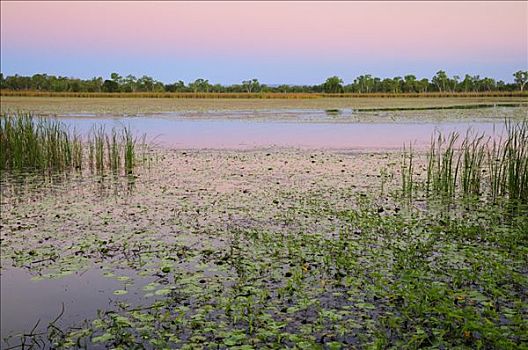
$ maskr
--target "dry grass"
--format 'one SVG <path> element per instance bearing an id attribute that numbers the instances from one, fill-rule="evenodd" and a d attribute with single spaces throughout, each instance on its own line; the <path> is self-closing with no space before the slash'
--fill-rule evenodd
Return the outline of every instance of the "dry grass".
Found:
<path id="1" fill-rule="evenodd" d="M 519 97 L 441 97 L 419 98 L 386 98 L 373 96 L 369 97 L 331 97 L 307 99 L 250 99 L 206 98 L 202 99 L 180 98 L 106 98 L 100 97 L 86 98 L 64 97 L 36 97 L 2 96 L 0 106 L 2 112 L 23 110 L 43 114 L 92 113 L 125 114 L 152 113 L 177 111 L 234 110 L 285 109 L 322 109 L 395 108 L 418 107 L 433 107 L 489 103 L 512 103 L 526 102 L 527 98 Z"/>
<path id="2" fill-rule="evenodd" d="M 96 92 L 59 92 L 27 90 L 0 90 L 0 96 L 7 96 L 46 97 L 56 97 L 105 98 L 166 98 L 189 99 L 302 99 L 333 98 L 356 98 L 360 97 L 385 98 L 439 98 L 452 97 L 456 98 L 475 97 L 528 97 L 528 92 L 516 91 L 499 91 L 477 92 L 439 92 L 417 93 L 390 93 L 386 92 L 366 93 L 296 93 L 264 92 L 256 93 L 245 93 L 187 92 L 142 92 L 128 93 L 124 92 L 118 93 Z"/>

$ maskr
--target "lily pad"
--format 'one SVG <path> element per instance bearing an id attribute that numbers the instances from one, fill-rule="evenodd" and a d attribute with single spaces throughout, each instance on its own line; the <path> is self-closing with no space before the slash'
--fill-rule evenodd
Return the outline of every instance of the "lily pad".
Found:
<path id="1" fill-rule="evenodd" d="M 120 289 L 118 290 L 116 290 L 112 293 L 115 295 L 124 295 L 128 293 L 128 291 Z"/>

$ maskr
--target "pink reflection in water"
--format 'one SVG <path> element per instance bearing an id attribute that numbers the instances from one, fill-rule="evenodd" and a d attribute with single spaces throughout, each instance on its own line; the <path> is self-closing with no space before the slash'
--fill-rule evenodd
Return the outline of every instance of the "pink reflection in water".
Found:
<path id="1" fill-rule="evenodd" d="M 189 120 L 149 117 L 123 118 L 100 119 L 86 118 L 62 119 L 80 132 L 88 132 L 94 124 L 103 124 L 108 128 L 129 125 L 135 133 L 147 135 L 147 140 L 166 147 L 185 148 L 194 148 L 243 149 L 273 147 L 295 147 L 313 149 L 399 149 L 411 142 L 415 148 L 423 148 L 430 144 L 431 135 L 437 130 L 443 133 L 456 132 L 463 134 L 470 130 L 476 133 L 485 133 L 490 136 L 500 135 L 504 128 L 502 123 L 479 122 L 469 123 L 302 123 L 267 121 L 261 122 L 242 120 Z"/>

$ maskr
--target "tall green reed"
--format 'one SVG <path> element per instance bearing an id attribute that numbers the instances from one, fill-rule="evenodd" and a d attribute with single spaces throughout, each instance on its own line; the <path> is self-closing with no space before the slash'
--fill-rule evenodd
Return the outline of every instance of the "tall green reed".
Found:
<path id="1" fill-rule="evenodd" d="M 70 133 L 66 127 L 58 121 L 33 117 L 29 114 L 0 114 L 0 166 L 2 170 L 18 170 L 31 169 L 61 171 L 78 165 L 81 144 L 79 138 L 74 134 Z"/>
<path id="2" fill-rule="evenodd" d="M 458 198 L 485 200 L 496 203 L 505 199 L 511 203 L 528 204 L 528 120 L 517 122 L 505 121 L 505 135 L 498 137 L 493 137 L 482 134 L 473 134 L 470 129 L 462 139 L 458 133 L 451 133 L 446 136 L 438 131 L 432 136 L 426 162 L 427 173 L 423 187 L 428 199 L 440 199 L 449 201 Z M 402 167 L 402 192 L 405 197 L 412 196 L 412 190 L 418 187 L 417 180 L 412 178 L 413 164 L 413 157 L 408 155 L 408 151 L 404 147 Z"/>
<path id="3" fill-rule="evenodd" d="M 406 200 L 411 201 L 413 197 L 413 188 L 414 190 L 413 175 L 414 170 L 413 165 L 413 153 L 411 144 L 409 144 L 408 150 L 404 144 L 404 147 L 402 157 L 401 173 L 402 177 L 402 192 L 403 196 Z"/>
<path id="4" fill-rule="evenodd" d="M 122 172 L 132 175 L 134 167 L 141 161 L 136 159 L 137 140 L 133 135 L 131 128 L 125 126 L 121 130 L 113 128 L 108 134 L 103 126 L 95 126 L 89 134 L 84 138 L 75 132 L 70 132 L 66 125 L 57 120 L 35 117 L 28 113 L 5 113 L 0 116 L 0 169 L 7 171 L 39 171 L 58 172 L 70 170 L 77 170 L 82 171 L 86 166 L 94 173 L 102 174 L 106 171 L 110 171 L 115 174 Z M 146 149 L 143 136 L 143 142 L 140 146 Z"/>
<path id="5" fill-rule="evenodd" d="M 433 194 L 445 197 L 451 197 L 454 195 L 458 173 L 459 162 L 454 162 L 455 145 L 459 137 L 458 133 L 450 133 L 447 138 L 438 131 L 436 138 L 433 134 L 431 140 L 430 149 L 427 160 L 427 168 L 426 191 L 427 197 Z"/>

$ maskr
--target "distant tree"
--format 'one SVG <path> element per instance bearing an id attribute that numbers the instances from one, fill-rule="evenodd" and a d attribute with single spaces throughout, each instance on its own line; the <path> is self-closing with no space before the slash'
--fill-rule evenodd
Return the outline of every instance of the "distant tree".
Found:
<path id="1" fill-rule="evenodd" d="M 460 80 L 460 76 L 456 75 L 454 75 L 452 79 L 449 80 L 451 91 L 453 92 L 457 91 L 458 84 Z"/>
<path id="2" fill-rule="evenodd" d="M 416 76 L 414 75 L 405 75 L 404 78 L 403 92 L 416 92 Z"/>
<path id="3" fill-rule="evenodd" d="M 417 88 L 418 92 L 422 93 L 426 93 L 428 91 L 429 87 L 430 84 L 428 79 L 427 78 L 423 78 L 415 83 Z"/>
<path id="4" fill-rule="evenodd" d="M 465 93 L 474 89 L 474 82 L 473 77 L 468 74 L 466 74 L 463 81 L 460 83 L 462 88 Z"/>
<path id="5" fill-rule="evenodd" d="M 273 89 L 273 88 L 265 84 L 261 84 L 260 87 L 260 92 L 267 93 L 275 91 Z"/>
<path id="6" fill-rule="evenodd" d="M 521 92 L 522 91 L 523 91 L 525 85 L 527 84 L 528 80 L 528 71 L 523 71 L 519 70 L 513 74 L 514 78 L 514 82 L 519 86 Z"/>
<path id="7" fill-rule="evenodd" d="M 343 80 L 340 78 L 336 76 L 332 76 L 332 77 L 327 78 L 324 84 L 323 85 L 323 91 L 327 93 L 338 93 L 343 91 Z"/>
<path id="8" fill-rule="evenodd" d="M 436 74 L 432 79 L 432 83 L 437 87 L 438 91 L 443 92 L 445 92 L 447 89 L 449 79 L 445 71 L 441 70 L 436 73 Z"/>
<path id="9" fill-rule="evenodd" d="M 219 93 L 226 92 L 226 88 L 220 84 L 216 83 L 218 84 L 211 85 L 210 88 L 210 92 Z"/>
<path id="10" fill-rule="evenodd" d="M 223 93 L 227 92 L 236 93 L 246 92 L 251 93 L 260 92 L 305 93 L 338 93 L 347 92 L 362 93 L 385 92 L 397 93 L 404 92 L 412 92 L 425 93 L 429 91 L 454 92 L 507 91 L 524 90 L 528 80 L 528 71 L 517 71 L 512 75 L 516 78 L 511 82 L 496 81 L 492 78 L 486 77 L 482 78 L 478 75 L 465 74 L 463 79 L 456 75 L 449 77 L 444 71 L 439 70 L 430 82 L 426 77 L 418 81 L 415 75 L 410 74 L 400 77 L 380 79 L 369 74 L 357 76 L 350 84 L 344 85 L 343 80 L 336 76 L 330 77 L 323 84 L 309 85 L 289 85 L 267 86 L 254 79 L 244 81 L 240 84 L 225 85 L 217 84 L 211 85 L 207 79 L 197 79 L 186 86 L 182 80 L 171 84 L 165 84 L 148 76 L 143 76 L 138 79 L 134 75 L 121 76 L 117 73 L 112 73 L 107 81 L 100 77 L 83 80 L 79 78 L 49 75 L 43 73 L 30 76 L 23 76 L 16 74 L 8 77 L 0 72 L 0 88 L 11 90 L 30 90 L 60 92 L 67 91 L 92 92 L 110 91 L 131 92 L 141 91 L 148 92 L 161 92 L 165 91 L 176 92 L 208 92 Z"/>
<path id="11" fill-rule="evenodd" d="M 404 80 L 399 76 L 393 78 L 394 84 L 394 88 L 393 92 L 396 93 L 397 93 L 401 92 L 403 88 Z"/>
<path id="12" fill-rule="evenodd" d="M 487 77 L 486 77 L 481 80 L 480 85 L 483 90 L 491 91 L 495 89 L 496 85 L 496 83 L 494 79 Z"/>
<path id="13" fill-rule="evenodd" d="M 394 77 L 393 79 L 389 78 L 386 78 L 381 81 L 381 88 L 383 92 L 388 92 L 397 93 L 401 92 L 403 84 L 403 81 L 401 77 Z"/>
<path id="14" fill-rule="evenodd" d="M 153 91 L 154 87 L 155 81 L 152 77 L 144 75 L 145 76 L 143 76 L 137 80 L 137 87 L 139 91 L 144 91 L 149 92 Z"/>
<path id="15" fill-rule="evenodd" d="M 122 77 L 117 73 L 111 73 L 110 78 L 113 81 L 119 83 L 117 84 L 121 83 L 122 79 Z"/>
<path id="16" fill-rule="evenodd" d="M 127 92 L 136 92 L 137 90 L 137 78 L 133 75 L 129 74 L 124 78 L 118 80 L 122 81 L 122 91 Z"/>
<path id="17" fill-rule="evenodd" d="M 198 79 L 191 83 L 189 83 L 189 87 L 194 93 L 201 92 L 209 92 L 211 85 L 210 85 L 208 80 L 200 78 Z"/>
<path id="18" fill-rule="evenodd" d="M 36 74 L 31 77 L 31 88 L 37 90 L 49 90 L 50 86 L 49 77 L 45 74 Z"/>
<path id="19" fill-rule="evenodd" d="M 117 92 L 119 91 L 119 87 L 118 83 L 112 80 L 105 80 L 103 84 L 102 85 L 102 91 L 105 92 L 111 92 L 109 93 Z"/>
<path id="20" fill-rule="evenodd" d="M 383 91 L 384 92 L 389 92 L 394 93 L 398 92 L 399 86 L 399 85 L 398 81 L 390 78 L 386 78 L 381 81 L 381 88 Z"/>
<path id="21" fill-rule="evenodd" d="M 280 92 L 285 93 L 289 92 L 290 88 L 290 86 L 286 84 L 282 84 L 278 86 L 277 89 Z"/>
<path id="22" fill-rule="evenodd" d="M 179 81 L 172 84 L 169 84 L 165 85 L 165 90 L 168 92 L 184 92 L 186 89 L 185 84 L 183 81 L 179 80 Z"/>
<path id="23" fill-rule="evenodd" d="M 51 90 L 57 92 L 61 92 L 68 91 L 68 87 L 69 83 L 68 78 L 59 76 L 57 77 L 53 77 L 51 80 Z"/>
<path id="24" fill-rule="evenodd" d="M 475 75 L 473 76 L 472 77 L 473 87 L 473 91 L 476 92 L 480 91 L 481 87 L 481 82 L 480 75 Z"/>
<path id="25" fill-rule="evenodd" d="M 154 81 L 151 92 L 152 91 L 155 92 L 163 92 L 165 91 L 165 87 L 163 83 L 159 81 L 154 80 Z"/>
<path id="26" fill-rule="evenodd" d="M 261 88 L 261 86 L 257 79 L 253 78 L 255 79 L 247 80 L 242 82 L 242 86 L 244 87 L 245 91 L 249 93 L 254 92 L 258 92 Z"/>
<path id="27" fill-rule="evenodd" d="M 102 91 L 103 80 L 102 77 L 93 77 L 92 79 L 86 82 L 85 83 L 85 91 L 90 92 L 98 92 Z"/>
<path id="28" fill-rule="evenodd" d="M 82 87 L 81 85 L 81 81 L 78 79 L 74 79 L 76 80 L 72 80 L 69 85 L 69 89 L 68 90 L 72 92 L 80 92 Z"/>
<path id="29" fill-rule="evenodd" d="M 357 87 L 358 92 L 363 93 L 368 93 L 372 91 L 374 87 L 375 83 L 375 79 L 369 74 L 365 75 L 362 75 L 358 77 L 354 80 L 354 83 Z"/>

